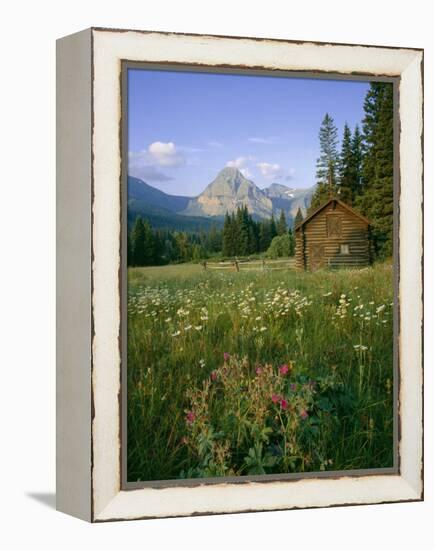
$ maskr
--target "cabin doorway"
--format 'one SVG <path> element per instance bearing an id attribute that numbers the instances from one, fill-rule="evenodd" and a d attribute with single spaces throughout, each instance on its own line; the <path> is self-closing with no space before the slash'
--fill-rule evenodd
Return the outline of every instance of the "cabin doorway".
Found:
<path id="1" fill-rule="evenodd" d="M 325 265 L 325 253 L 323 244 L 310 244 L 311 256 L 311 271 L 315 271 L 324 267 Z"/>

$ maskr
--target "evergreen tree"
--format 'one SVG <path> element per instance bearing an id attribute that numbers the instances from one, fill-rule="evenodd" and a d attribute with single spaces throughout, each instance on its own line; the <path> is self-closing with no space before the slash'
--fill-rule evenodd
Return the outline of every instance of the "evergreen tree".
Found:
<path id="1" fill-rule="evenodd" d="M 249 254 L 250 247 L 249 244 L 249 216 L 248 211 L 246 206 L 237 209 L 236 220 L 236 224 L 237 228 L 238 238 L 236 242 L 236 251 L 237 255 L 244 256 Z"/>
<path id="2" fill-rule="evenodd" d="M 231 236 L 232 252 L 231 256 L 237 256 L 240 252 L 239 253 L 240 245 L 239 247 L 240 231 L 240 227 L 238 223 L 237 222 L 237 218 L 234 211 L 233 213 L 232 211 L 231 218 L 231 225 L 230 223 L 231 231 Z"/>
<path id="3" fill-rule="evenodd" d="M 249 232 L 249 247 L 248 252 L 249 254 L 253 254 L 257 252 L 258 248 L 257 237 L 255 229 L 255 225 L 252 218 L 250 216 L 250 221 L 248 230 Z"/>
<path id="4" fill-rule="evenodd" d="M 351 144 L 351 166 L 352 188 L 352 199 L 353 203 L 356 200 L 357 196 L 361 194 L 362 190 L 362 136 L 359 129 L 359 125 L 356 125 L 354 130 L 352 139 Z"/>
<path id="5" fill-rule="evenodd" d="M 197 262 L 207 257 L 206 253 L 203 247 L 199 244 L 194 244 L 192 247 L 192 260 L 196 262 Z"/>
<path id="6" fill-rule="evenodd" d="M 274 216 L 274 214 L 272 214 L 269 224 L 270 226 L 270 240 L 274 240 L 272 239 L 277 236 L 277 228 Z"/>
<path id="7" fill-rule="evenodd" d="M 294 221 L 294 226 L 296 226 L 303 221 L 304 218 L 300 207 L 299 207 L 296 214 Z"/>
<path id="8" fill-rule="evenodd" d="M 169 257 L 171 262 L 180 262 L 182 258 L 181 257 L 181 251 L 180 251 L 176 237 L 176 233 L 169 233 L 168 240 L 168 248 L 170 256 Z"/>
<path id="9" fill-rule="evenodd" d="M 148 221 L 144 221 L 140 216 L 136 218 L 131 234 L 131 254 L 132 260 L 131 265 L 139 266 L 154 265 L 156 258 L 155 240 L 154 235 Z"/>
<path id="10" fill-rule="evenodd" d="M 208 248 L 210 252 L 217 252 L 221 250 L 222 246 L 222 244 L 221 233 L 217 231 L 216 227 L 213 225 L 209 233 L 208 238 Z"/>
<path id="11" fill-rule="evenodd" d="M 256 222 L 252 219 L 251 227 L 252 245 L 252 252 L 250 253 L 255 253 L 260 251 L 260 222 Z"/>
<path id="12" fill-rule="evenodd" d="M 155 265 L 156 253 L 155 242 L 155 238 L 150 225 L 146 219 L 143 223 L 144 234 L 142 258 L 144 262 L 140 265 L 150 266 L 148 265 Z"/>
<path id="13" fill-rule="evenodd" d="M 375 251 L 378 257 L 386 257 L 392 255 L 393 243 L 393 107 L 393 85 L 389 83 L 378 83 L 371 83 L 364 105 L 365 115 L 363 122 L 362 192 L 356 201 L 356 206 L 371 222 L 371 228 Z"/>
<path id="14" fill-rule="evenodd" d="M 259 251 L 262 252 L 267 250 L 271 242 L 270 225 L 267 220 L 265 220 L 260 224 L 259 233 Z"/>
<path id="15" fill-rule="evenodd" d="M 286 233 L 287 231 L 287 224 L 285 214 L 282 208 L 280 215 L 277 225 L 277 234 L 280 236 Z"/>
<path id="16" fill-rule="evenodd" d="M 292 256 L 295 254 L 295 238 L 294 233 L 292 229 L 289 229 L 288 231 L 288 235 L 290 243 L 289 251 L 289 255 Z"/>
<path id="17" fill-rule="evenodd" d="M 340 199 L 346 203 L 352 205 L 354 184 L 353 179 L 354 176 L 353 171 L 353 162 L 352 139 L 350 128 L 347 123 L 345 123 L 343 136 L 341 153 L 339 161 L 337 194 Z"/>
<path id="18" fill-rule="evenodd" d="M 131 234 L 131 242 L 132 260 L 131 265 L 136 266 L 140 266 L 145 265 L 145 255 L 144 251 L 145 247 L 145 230 L 143 220 L 140 216 L 136 218 Z"/>
<path id="19" fill-rule="evenodd" d="M 362 127 L 363 139 L 362 178 L 362 192 L 375 180 L 376 164 L 377 134 L 379 114 L 383 92 L 383 83 L 371 83 L 364 102 L 364 111 L 365 115 L 363 121 Z"/>
<path id="20" fill-rule="evenodd" d="M 339 157 L 337 147 L 338 143 L 337 130 L 333 119 L 327 112 L 321 124 L 319 133 L 320 149 L 320 156 L 317 161 L 317 170 L 316 174 L 317 182 L 317 186 L 310 205 L 310 211 L 316 208 L 337 192 L 337 172 Z"/>
<path id="21" fill-rule="evenodd" d="M 134 265 L 133 262 L 133 253 L 132 244 L 131 233 L 129 232 L 127 232 L 127 265 L 129 266 Z"/>
<path id="22" fill-rule="evenodd" d="M 178 247 L 181 261 L 186 262 L 191 260 L 192 254 L 192 247 L 189 242 L 188 236 L 186 232 L 176 232 L 175 237 Z"/>
<path id="23" fill-rule="evenodd" d="M 164 253 L 164 238 L 161 232 L 159 231 L 155 231 L 154 234 L 154 252 L 153 265 L 160 265 L 163 263 Z"/>
<path id="24" fill-rule="evenodd" d="M 226 213 L 224 223 L 223 231 L 222 248 L 222 252 L 224 256 L 233 256 L 234 254 L 233 236 L 232 223 L 231 217 L 229 215 L 227 211 Z"/>

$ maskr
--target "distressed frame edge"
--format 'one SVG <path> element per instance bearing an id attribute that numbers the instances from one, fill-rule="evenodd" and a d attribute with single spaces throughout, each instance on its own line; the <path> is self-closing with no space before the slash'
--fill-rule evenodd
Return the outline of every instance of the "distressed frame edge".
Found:
<path id="1" fill-rule="evenodd" d="M 359 44 L 340 42 L 324 41 L 320 41 L 301 39 L 293 39 L 266 37 L 262 37 L 239 35 L 224 35 L 209 33 L 200 33 L 184 32 L 166 31 L 146 29 L 127 29 L 114 27 L 94 26 L 89 29 L 93 32 L 122 33 L 130 32 L 140 34 L 151 34 L 171 36 L 182 36 L 196 38 L 201 38 L 206 37 L 210 38 L 223 39 L 248 40 L 260 42 L 266 41 L 271 42 L 302 45 L 309 44 L 323 46 L 348 46 L 352 47 L 356 46 L 394 50 L 407 50 L 417 52 L 424 52 L 424 48 L 420 47 L 406 47 L 375 44 Z"/>
<path id="2" fill-rule="evenodd" d="M 87 29 L 56 41 L 56 132 L 57 136 L 56 159 L 56 426 L 56 509 L 87 521 L 92 521 L 91 454 L 91 269 L 91 121 L 92 117 L 91 106 L 92 81 L 91 74 L 91 29 Z"/>
<path id="3" fill-rule="evenodd" d="M 148 516 L 124 517 L 122 515 L 111 514 L 112 509 L 119 499 L 118 497 L 123 498 L 126 491 L 119 491 L 111 501 L 96 514 L 92 516 L 93 521 L 104 521 L 122 519 L 136 519 L 147 517 L 174 517 L 178 514 L 172 514 L 156 516 Z M 415 484 L 408 480 L 403 476 L 391 476 L 403 482 L 401 483 L 403 491 L 401 499 L 394 499 L 388 502 L 421 500 L 423 497 L 423 478 L 420 483 Z M 358 502 L 347 502 L 343 504 L 328 504 L 327 506 L 359 504 L 368 504 L 368 502 Z M 420 53 L 420 62 L 423 63 L 423 51 L 416 49 L 412 49 L 415 54 Z M 419 157 L 417 161 L 421 168 L 421 172 L 423 175 L 423 157 Z M 227 512 L 226 513 L 233 513 L 245 511 L 255 511 L 253 510 L 238 510 L 234 509 Z M 422 86 L 421 102 L 417 106 L 419 109 L 423 104 L 423 85 Z M 200 513 L 225 513 L 225 511 L 212 512 L 201 511 Z M 181 515 L 195 515 L 196 512 L 180 514 Z M 288 506 L 282 509 L 296 508 L 299 506 Z M 422 306 L 421 317 L 421 322 L 423 322 L 423 308 Z M 422 137 L 423 135 L 423 119 L 421 121 Z M 420 473 L 423 474 L 423 463 L 421 463 L 421 468 Z M 376 503 L 375 499 L 369 501 L 369 503 Z M 419 75 L 422 82 L 423 83 L 421 72 Z M 418 216 L 418 220 L 421 221 L 422 216 Z M 254 40 L 251 37 L 246 40 Z M 397 48 L 402 51 L 405 48 Z M 349 45 L 349 47 L 354 47 L 354 45 Z M 271 509 L 281 509 L 276 507 Z M 155 34 L 164 34 L 162 33 L 152 33 Z M 169 34 L 173 36 L 174 32 Z M 301 506 L 305 508 L 310 506 Z M 281 41 L 284 42 L 292 42 L 290 41 Z M 222 485 L 227 486 L 224 482 Z M 418 272 L 422 275 L 422 271 Z M 315 505 L 311 507 L 319 507 Z M 256 507 L 255 510 L 260 511 Z M 421 459 L 424 459 L 422 454 Z M 132 492 L 128 491 L 131 495 Z M 199 37 L 202 35 L 196 35 Z M 260 39 L 261 41 L 266 39 Z M 310 41 L 308 44 L 312 44 Z"/>

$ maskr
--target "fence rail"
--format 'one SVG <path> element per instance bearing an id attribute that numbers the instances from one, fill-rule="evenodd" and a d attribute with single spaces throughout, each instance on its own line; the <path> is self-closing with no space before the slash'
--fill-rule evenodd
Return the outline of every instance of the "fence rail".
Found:
<path id="1" fill-rule="evenodd" d="M 235 259 L 230 261 L 214 262 L 202 262 L 203 270 L 229 270 L 237 272 L 244 271 L 253 271 L 257 270 L 264 271 L 288 269 L 295 269 L 295 258 L 291 257 L 291 258 L 278 259 L 274 260 L 241 260 Z"/>

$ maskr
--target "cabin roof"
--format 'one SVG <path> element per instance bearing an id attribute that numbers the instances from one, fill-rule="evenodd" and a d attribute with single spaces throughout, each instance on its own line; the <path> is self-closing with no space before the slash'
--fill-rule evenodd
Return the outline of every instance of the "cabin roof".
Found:
<path id="1" fill-rule="evenodd" d="M 300 228 L 314 217 L 327 206 L 332 202 L 335 202 L 339 204 L 348 211 L 352 214 L 359 218 L 369 225 L 370 225 L 370 221 L 367 218 L 360 214 L 348 205 L 339 199 L 335 197 L 331 197 L 325 202 L 317 208 L 309 215 L 303 220 L 297 224 L 294 228 L 295 231 L 299 230 Z"/>

